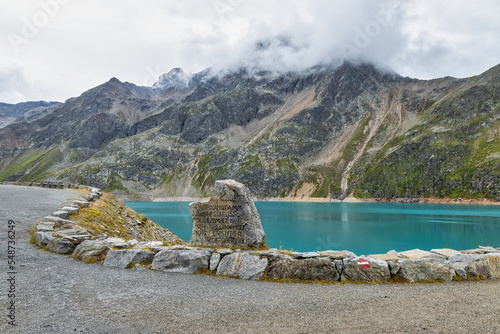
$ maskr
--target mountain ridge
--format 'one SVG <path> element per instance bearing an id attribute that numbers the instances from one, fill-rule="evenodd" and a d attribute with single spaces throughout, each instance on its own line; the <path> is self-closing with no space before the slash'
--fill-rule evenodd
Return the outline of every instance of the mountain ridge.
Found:
<path id="1" fill-rule="evenodd" d="M 427 80 L 411 79 L 378 68 L 371 64 L 357 64 L 346 62 L 338 66 L 319 66 L 303 72 L 273 73 L 243 68 L 223 74 L 213 74 L 208 70 L 192 75 L 176 69 L 160 77 L 157 86 L 143 87 L 113 79 L 69 100 L 43 117 L 15 122 L 0 131 L 0 180 L 36 181 L 42 178 L 78 182 L 108 189 L 118 195 L 142 199 L 157 197 L 203 196 L 209 194 L 216 178 L 234 178 L 244 183 L 259 197 L 304 198 L 318 197 L 342 199 L 351 194 L 362 198 L 481 197 L 499 200 L 500 168 L 500 64 L 475 77 L 459 79 L 450 77 Z"/>

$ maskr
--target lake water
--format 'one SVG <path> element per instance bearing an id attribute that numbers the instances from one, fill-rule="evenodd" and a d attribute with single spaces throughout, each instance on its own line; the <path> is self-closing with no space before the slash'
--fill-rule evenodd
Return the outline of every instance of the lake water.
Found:
<path id="1" fill-rule="evenodd" d="M 500 247 L 500 206 L 427 204 L 363 203 L 308 203 L 286 202 L 256 202 L 266 236 L 266 241 L 269 247 L 300 251 L 339 250 L 349 250 L 359 255 L 363 254 L 384 253 L 393 249 L 401 251 L 417 248 L 428 250 L 435 248 L 451 248 L 459 250 L 475 248 L 480 245 Z M 125 202 L 128 206 L 169 229 L 185 241 L 189 241 L 192 230 L 192 219 L 187 202 Z"/>

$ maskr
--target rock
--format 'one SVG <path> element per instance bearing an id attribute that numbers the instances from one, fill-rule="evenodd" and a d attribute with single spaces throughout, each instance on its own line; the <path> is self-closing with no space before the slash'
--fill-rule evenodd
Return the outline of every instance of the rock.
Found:
<path id="1" fill-rule="evenodd" d="M 414 250 L 410 250 L 398 253 L 402 258 L 413 259 L 417 259 L 426 257 L 430 257 L 432 256 L 430 252 L 421 250 L 419 249 L 412 249 Z"/>
<path id="2" fill-rule="evenodd" d="M 468 275 L 467 268 L 468 267 L 467 263 L 463 262 L 453 262 L 455 263 L 451 263 L 452 267 L 455 271 L 455 272 L 462 280 L 466 280 L 468 279 Z"/>
<path id="3" fill-rule="evenodd" d="M 55 239 L 50 240 L 47 245 L 47 248 L 52 251 L 61 254 L 67 254 L 71 252 L 75 249 L 75 245 L 70 241 L 65 239 L 57 238 L 53 238 Z"/>
<path id="4" fill-rule="evenodd" d="M 332 263 L 329 259 L 321 258 L 316 258 L 300 260 L 288 258 L 283 258 L 276 261 L 269 266 L 268 273 L 268 277 L 271 279 L 283 279 L 287 278 L 289 279 L 310 280 L 314 281 L 318 280 L 331 281 L 339 281 L 340 276 L 334 263 Z"/>
<path id="5" fill-rule="evenodd" d="M 462 253 L 467 254 L 482 254 L 495 253 L 499 251 L 495 248 L 491 247 L 487 247 L 479 246 L 479 248 L 475 249 L 467 250 Z"/>
<path id="6" fill-rule="evenodd" d="M 210 253 L 206 251 L 188 250 L 173 250 L 165 249 L 158 252 L 155 256 L 152 263 L 151 269 L 168 272 L 189 273 L 195 273 L 198 269 L 204 270 L 208 269 Z"/>
<path id="7" fill-rule="evenodd" d="M 415 259 L 402 259 L 397 262 L 401 267 L 399 274 L 402 278 L 411 281 L 409 282 L 426 281 L 432 281 L 436 280 L 451 281 L 455 275 L 455 271 L 450 262 L 444 259 L 426 258 L 419 258 Z"/>
<path id="8" fill-rule="evenodd" d="M 269 261 L 270 262 L 274 261 L 275 260 L 279 257 L 279 252 L 278 254 L 277 250 L 268 250 L 266 251 L 257 251 L 256 254 L 262 256 L 266 257 Z"/>
<path id="9" fill-rule="evenodd" d="M 67 219 L 63 219 L 59 217 L 49 216 L 47 216 L 42 219 L 42 222 L 53 222 L 55 223 L 54 228 L 58 228 L 63 225 L 69 223 L 74 224 L 76 223 L 72 221 Z"/>
<path id="10" fill-rule="evenodd" d="M 132 264 L 141 263 L 151 263 L 155 255 L 154 252 L 141 249 L 120 249 L 118 250 L 110 250 L 107 254 L 104 261 L 103 265 L 108 267 L 129 268 Z"/>
<path id="11" fill-rule="evenodd" d="M 464 275 L 468 278 L 473 277 L 477 277 L 476 264 L 474 257 L 476 256 L 469 254 L 455 254 L 450 257 L 449 260 L 457 274 L 463 278 L 461 274 L 456 270 L 458 269 L 456 268 L 465 270 L 466 275 Z"/>
<path id="12" fill-rule="evenodd" d="M 80 260 L 86 263 L 91 263 L 100 262 L 104 260 L 109 250 L 109 248 L 105 243 L 101 241 L 91 240 L 86 240 L 77 246 L 73 252 L 72 257 L 78 260 Z"/>
<path id="13" fill-rule="evenodd" d="M 341 251 L 325 250 L 327 251 L 322 251 L 318 253 L 320 257 L 327 257 L 333 260 L 342 260 L 346 258 L 354 258 L 357 256 L 353 253 L 345 250 Z"/>
<path id="14" fill-rule="evenodd" d="M 216 252 L 222 255 L 223 256 L 228 255 L 233 253 L 234 251 L 228 248 L 224 248 L 216 250 Z"/>
<path id="15" fill-rule="evenodd" d="M 452 256 L 457 254 L 461 254 L 460 252 L 452 249 L 444 248 L 442 249 L 433 249 L 432 248 L 431 253 L 433 253 L 446 257 L 446 259 L 448 259 Z"/>
<path id="16" fill-rule="evenodd" d="M 292 255 L 293 258 L 296 259 L 301 259 L 314 258 L 319 257 L 319 254 L 316 252 L 293 252 Z"/>
<path id="17" fill-rule="evenodd" d="M 200 246 L 220 247 L 249 248 L 259 248 L 264 240 L 265 234 L 261 224 L 260 218 L 254 203 L 244 185 L 233 180 L 219 180 L 215 182 L 214 194 L 208 202 L 196 202 L 190 203 L 190 208 L 193 218 L 193 227 L 190 244 Z"/>
<path id="18" fill-rule="evenodd" d="M 216 274 L 221 275 L 234 277 L 238 277 L 245 279 L 255 280 L 263 276 L 268 263 L 267 258 L 262 259 L 258 256 L 251 255 L 247 253 L 234 253 L 224 257 L 220 262 Z"/>
<path id="19" fill-rule="evenodd" d="M 65 206 L 60 210 L 65 211 L 67 211 L 69 215 L 74 214 L 78 214 L 79 212 L 79 211 L 78 207 L 69 206 Z"/>
<path id="20" fill-rule="evenodd" d="M 489 254 L 473 255 L 476 266 L 476 270 L 478 278 L 495 279 L 500 279 L 500 253 L 487 253 Z"/>
<path id="21" fill-rule="evenodd" d="M 55 217 L 58 217 L 64 219 L 68 219 L 69 217 L 69 213 L 66 211 L 62 210 L 58 210 L 58 211 L 53 212 L 51 215 Z"/>
<path id="22" fill-rule="evenodd" d="M 212 271 L 214 271 L 217 267 L 221 258 L 221 255 L 218 253 L 213 253 L 210 258 L 210 265 L 209 269 Z"/>
<path id="23" fill-rule="evenodd" d="M 127 243 L 128 244 L 131 246 L 134 246 L 138 244 L 139 242 L 135 239 L 131 239 L 133 240 L 128 240 Z"/>
<path id="24" fill-rule="evenodd" d="M 343 260 L 343 270 L 341 278 L 342 281 L 348 280 L 353 281 L 365 281 L 370 282 L 374 281 L 383 282 L 388 281 L 391 277 L 389 267 L 386 261 L 377 259 L 373 259 L 362 257 L 357 257 L 355 258 L 347 258 Z"/>
<path id="25" fill-rule="evenodd" d="M 401 267 L 397 262 L 398 261 L 388 261 L 388 263 L 391 275 L 393 276 L 397 275 Z"/>
<path id="26" fill-rule="evenodd" d="M 39 222 L 36 227 L 37 232 L 43 232 L 54 231 L 55 222 Z"/>
<path id="27" fill-rule="evenodd" d="M 400 259 L 400 258 L 398 255 L 394 254 L 370 254 L 372 255 L 367 255 L 366 257 L 371 259 L 375 259 L 387 261 L 396 261 Z"/>
<path id="28" fill-rule="evenodd" d="M 149 248 L 153 249 L 153 247 L 162 246 L 164 242 L 160 241 L 143 241 L 138 243 L 133 246 L 134 249 L 142 249 Z"/>
<path id="29" fill-rule="evenodd" d="M 80 208 L 84 208 L 89 207 L 90 203 L 90 202 L 83 200 L 75 200 L 72 202 Z"/>
<path id="30" fill-rule="evenodd" d="M 35 241 L 38 246 L 43 247 L 47 245 L 54 237 L 53 237 L 52 233 L 46 232 L 36 232 L 34 236 L 35 236 Z"/>
<path id="31" fill-rule="evenodd" d="M 129 244 L 125 242 L 125 240 L 121 238 L 110 237 L 102 241 L 110 248 L 127 248 L 130 246 Z"/>

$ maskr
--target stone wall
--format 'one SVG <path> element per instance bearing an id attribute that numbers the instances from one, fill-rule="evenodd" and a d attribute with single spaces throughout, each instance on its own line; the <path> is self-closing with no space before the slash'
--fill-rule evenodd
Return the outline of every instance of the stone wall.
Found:
<path id="1" fill-rule="evenodd" d="M 75 185 L 77 188 L 90 190 L 88 194 L 54 212 L 36 225 L 35 243 L 59 254 L 69 254 L 76 259 L 86 262 L 97 262 L 109 267 L 130 268 L 137 270 L 152 270 L 164 272 L 191 273 L 201 272 L 250 280 L 265 279 L 273 281 L 290 281 L 371 282 L 404 281 L 408 282 L 486 279 L 500 279 L 500 248 L 486 247 L 462 251 L 447 249 L 434 249 L 430 251 L 414 250 L 398 252 L 393 250 L 385 254 L 375 254 L 359 256 L 349 251 L 291 252 L 276 249 L 262 250 L 247 250 L 226 248 L 192 247 L 185 245 L 166 246 L 164 241 L 148 241 L 126 240 L 119 238 L 108 238 L 92 234 L 68 219 L 70 215 L 77 213 L 80 208 L 88 206 L 93 201 L 98 201 L 102 193 L 96 188 Z M 58 184 L 49 184 L 53 188 L 63 188 L 68 186 Z M 50 186 L 39 182 L 38 186 Z"/>

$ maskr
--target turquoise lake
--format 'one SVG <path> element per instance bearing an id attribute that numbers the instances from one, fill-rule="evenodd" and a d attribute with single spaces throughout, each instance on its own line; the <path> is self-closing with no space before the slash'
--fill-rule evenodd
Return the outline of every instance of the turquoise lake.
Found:
<path id="1" fill-rule="evenodd" d="M 451 248 L 459 250 L 475 248 L 480 245 L 500 247 L 500 206 L 428 204 L 362 203 L 308 203 L 286 202 L 256 202 L 269 247 L 300 251 L 341 250 L 349 250 L 359 255 L 363 254 L 384 253 L 393 249 L 401 251 L 417 248 L 425 250 L 436 248 Z M 192 230 L 192 219 L 187 202 L 125 202 L 126 205 L 169 229 L 185 241 L 189 241 Z"/>

